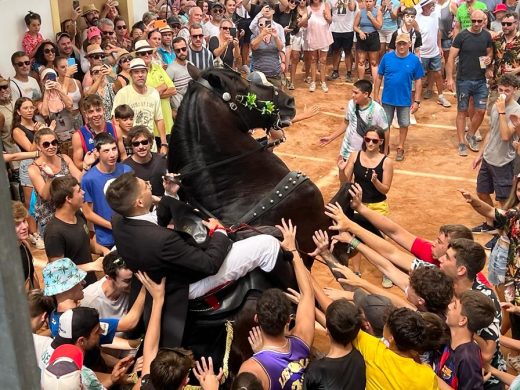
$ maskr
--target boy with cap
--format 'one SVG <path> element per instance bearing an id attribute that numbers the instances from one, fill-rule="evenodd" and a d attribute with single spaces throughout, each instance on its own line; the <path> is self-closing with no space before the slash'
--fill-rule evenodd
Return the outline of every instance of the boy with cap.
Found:
<path id="1" fill-rule="evenodd" d="M 55 390 L 59 389 L 76 390 L 81 390 L 82 388 L 81 371 L 83 367 L 83 352 L 79 347 L 69 344 L 64 344 L 55 349 L 46 368 L 43 372 L 41 384 L 42 386 L 42 390 Z"/>

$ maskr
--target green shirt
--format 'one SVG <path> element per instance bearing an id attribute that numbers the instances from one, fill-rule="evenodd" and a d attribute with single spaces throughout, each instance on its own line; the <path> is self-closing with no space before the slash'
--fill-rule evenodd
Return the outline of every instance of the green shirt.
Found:
<path id="1" fill-rule="evenodd" d="M 463 2 L 458 8 L 456 17 L 462 29 L 466 29 L 471 27 L 471 19 L 466 2 Z M 472 7 L 473 10 L 478 10 L 487 11 L 487 7 L 486 4 L 480 1 L 475 1 Z"/>
<path id="2" fill-rule="evenodd" d="M 174 83 L 169 77 L 165 70 L 159 65 L 152 63 L 150 71 L 148 73 L 146 83 L 147 86 L 155 88 L 165 83 L 168 88 L 174 87 Z M 172 111 L 169 98 L 161 99 L 161 111 L 162 111 L 165 128 L 165 133 L 170 134 L 173 126 Z M 159 136 L 158 129 L 154 126 L 154 135 Z"/>

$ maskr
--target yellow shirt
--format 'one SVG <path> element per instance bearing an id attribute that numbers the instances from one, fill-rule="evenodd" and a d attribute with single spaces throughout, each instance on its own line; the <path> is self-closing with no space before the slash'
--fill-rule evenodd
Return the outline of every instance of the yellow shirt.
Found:
<path id="1" fill-rule="evenodd" d="M 439 388 L 436 376 L 432 368 L 425 364 L 416 363 L 413 359 L 404 357 L 397 354 L 386 347 L 381 340 L 361 330 L 353 343 L 354 347 L 358 349 L 365 359 L 366 367 L 366 390 L 436 390 Z"/>
<path id="2" fill-rule="evenodd" d="M 169 77 L 164 69 L 159 65 L 152 63 L 150 71 L 148 73 L 146 83 L 147 86 L 155 88 L 162 84 L 166 84 L 168 88 L 174 87 L 174 83 Z M 173 125 L 172 111 L 169 98 L 162 98 L 161 101 L 161 107 L 165 128 L 165 133 L 170 135 Z M 154 126 L 154 135 L 159 136 L 158 129 Z"/>

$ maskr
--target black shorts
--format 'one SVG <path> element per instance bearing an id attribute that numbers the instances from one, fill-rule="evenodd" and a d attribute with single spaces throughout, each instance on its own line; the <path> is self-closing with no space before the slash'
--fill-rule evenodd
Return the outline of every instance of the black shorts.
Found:
<path id="1" fill-rule="evenodd" d="M 485 159 L 482 159 L 481 166 L 477 178 L 477 192 L 485 194 L 490 194 L 495 193 L 495 197 L 497 201 L 507 199 L 511 190 L 513 179 L 513 174 L 514 160 L 501 167 L 497 167 L 487 163 Z"/>
<path id="2" fill-rule="evenodd" d="M 341 50 L 351 51 L 353 44 L 354 32 L 332 32 L 333 39 L 333 43 L 331 44 L 330 49 L 334 52 Z"/>
<path id="3" fill-rule="evenodd" d="M 380 49 L 380 39 L 379 35 L 377 31 L 370 33 L 366 33 L 366 40 L 361 40 L 358 33 L 357 36 L 356 49 L 366 52 L 378 52 Z"/>

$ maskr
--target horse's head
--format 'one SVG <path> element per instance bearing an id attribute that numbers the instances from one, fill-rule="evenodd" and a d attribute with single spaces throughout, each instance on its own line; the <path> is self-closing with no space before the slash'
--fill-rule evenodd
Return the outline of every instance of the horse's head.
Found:
<path id="1" fill-rule="evenodd" d="M 245 132 L 255 128 L 278 129 L 289 126 L 295 114 L 294 99 L 268 82 L 264 75 L 259 72 L 252 72 L 246 80 L 237 72 L 227 69 L 210 69 L 201 73 L 195 66 L 188 65 L 188 70 L 193 79 L 212 91 L 218 96 L 229 106 L 230 110 L 236 112 L 241 121 L 241 129 Z"/>

